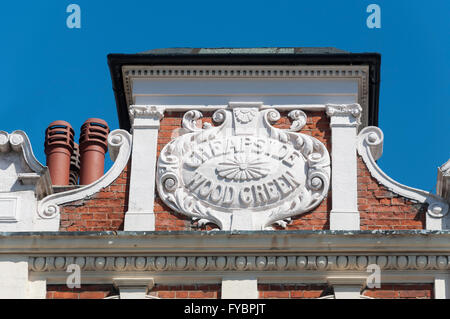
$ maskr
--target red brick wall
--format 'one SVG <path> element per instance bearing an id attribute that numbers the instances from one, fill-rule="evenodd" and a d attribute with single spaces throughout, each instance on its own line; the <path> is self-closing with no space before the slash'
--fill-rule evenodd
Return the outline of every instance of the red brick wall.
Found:
<path id="1" fill-rule="evenodd" d="M 81 200 L 69 203 L 61 207 L 61 214 L 60 231 L 106 231 L 123 230 L 124 215 L 128 208 L 128 192 L 129 178 L 128 174 L 130 163 L 114 182 L 109 186 L 104 188 L 88 200 Z"/>
<path id="2" fill-rule="evenodd" d="M 331 196 L 331 192 L 329 192 L 328 197 L 324 199 L 322 203 L 312 211 L 292 218 L 292 223 L 286 226 L 285 230 L 329 230 L 329 213 L 332 207 Z M 322 112 L 305 112 L 307 116 L 307 124 L 301 129 L 300 133 L 301 133 L 315 137 L 325 145 L 331 157 L 331 129 L 329 125 L 329 118 Z M 282 117 L 274 126 L 281 129 L 289 128 L 291 124 L 290 120 L 287 116 L 287 112 L 281 112 Z"/>
<path id="3" fill-rule="evenodd" d="M 196 230 L 191 223 L 191 219 L 186 216 L 174 212 L 161 201 L 156 191 L 154 208 L 155 216 L 155 229 L 158 231 L 169 231 L 192 230 Z M 166 112 L 160 123 L 160 128 L 158 137 L 157 154 L 158 157 L 164 146 L 177 136 L 177 130 L 180 129 L 184 112 Z M 203 116 L 202 120 L 202 124 L 206 122 L 212 123 L 212 116 L 213 112 L 202 112 Z M 209 226 L 208 224 L 207 230 L 214 228 L 214 226 Z"/>
<path id="4" fill-rule="evenodd" d="M 361 293 L 365 296 L 373 298 L 390 299 L 433 299 L 433 284 L 412 284 L 410 285 L 383 285 L 378 289 L 367 289 Z"/>
<path id="5" fill-rule="evenodd" d="M 215 284 L 204 285 L 155 285 L 149 293 L 149 295 L 163 299 L 221 299 L 221 285 Z"/>
<path id="6" fill-rule="evenodd" d="M 160 231 L 183 230 L 192 230 L 191 225 L 191 219 L 183 215 L 173 211 L 167 206 L 163 202 L 160 198 L 158 193 L 156 190 L 155 197 L 154 211 L 155 213 L 155 230 Z M 164 116 L 160 123 L 157 145 L 157 156 L 159 157 L 161 151 L 164 147 L 167 144 L 174 138 L 178 136 L 177 131 L 182 128 L 182 119 L 185 112 L 165 112 Z M 204 116 L 202 123 L 206 121 L 212 123 L 212 118 L 211 120 L 212 113 L 206 112 L 201 112 Z"/>
<path id="7" fill-rule="evenodd" d="M 259 298 L 264 299 L 280 299 L 303 298 L 318 298 L 334 294 L 332 288 L 326 285 L 304 285 L 274 284 L 258 284 Z M 380 287 L 382 288 L 366 289 L 362 292 L 362 295 L 373 298 L 390 299 L 433 299 L 433 284 L 413 284 L 391 285 L 387 284 Z"/>
<path id="8" fill-rule="evenodd" d="M 329 295 L 333 293 L 331 289 L 325 285 L 300 285 L 278 284 L 258 284 L 259 298 L 263 299 L 317 298 Z M 185 299 L 221 299 L 221 289 L 220 285 L 177 285 L 173 286 L 161 285 L 156 285 L 149 294 L 152 296 L 164 299 L 168 298 Z M 386 284 L 377 289 L 365 289 L 362 293 L 362 295 L 373 298 L 388 299 L 433 299 L 433 284 L 398 284 L 392 285 Z M 47 299 L 100 299 L 120 294 L 112 285 L 84 285 L 80 288 L 75 288 L 71 289 L 64 285 L 47 285 Z"/>
<path id="9" fill-rule="evenodd" d="M 374 230 L 424 229 L 426 205 L 418 204 L 394 194 L 376 182 L 359 156 L 358 157 L 358 205 L 361 216 L 361 230 Z M 129 178 L 128 173 L 129 165 L 116 181 L 88 200 L 84 200 L 66 204 L 61 210 L 61 231 L 94 231 L 123 230 L 124 213 L 127 211 Z M 287 226 L 286 230 L 329 230 L 329 213 L 332 207 L 331 191 L 327 197 L 317 208 L 310 212 L 293 218 L 292 223 Z M 157 231 L 198 230 L 188 217 L 174 212 L 162 202 L 159 196 L 155 193 L 155 226 Z M 322 112 L 306 112 L 308 117 L 307 123 L 301 132 L 315 137 L 325 144 L 331 156 L 331 133 L 328 117 Z M 173 135 L 177 136 L 177 130 L 181 128 L 183 112 L 167 112 L 161 122 L 160 130 L 158 138 L 158 156 L 163 147 L 170 141 Z M 288 128 L 291 124 L 286 112 L 281 112 L 281 118 L 274 126 L 283 129 Z M 212 123 L 212 112 L 204 112 L 201 121 Z M 213 225 L 209 225 L 199 230 L 209 230 L 216 227 Z"/>
<path id="10" fill-rule="evenodd" d="M 115 289 L 113 285 L 82 285 L 81 288 L 69 288 L 65 285 L 47 285 L 47 293 L 46 298 L 49 299 L 103 299 L 103 298 L 120 294 Z"/>
<path id="11" fill-rule="evenodd" d="M 369 171 L 361 158 L 358 155 L 358 208 L 360 212 L 360 216 L 361 230 L 390 230 L 425 229 L 425 221 L 427 205 L 415 203 L 405 198 L 391 192 L 383 186 L 378 184 L 376 180 L 371 176 Z"/>
<path id="12" fill-rule="evenodd" d="M 332 291 L 325 285 L 302 285 L 280 284 L 258 284 L 259 298 L 262 299 L 302 299 L 317 298 L 332 294 Z"/>

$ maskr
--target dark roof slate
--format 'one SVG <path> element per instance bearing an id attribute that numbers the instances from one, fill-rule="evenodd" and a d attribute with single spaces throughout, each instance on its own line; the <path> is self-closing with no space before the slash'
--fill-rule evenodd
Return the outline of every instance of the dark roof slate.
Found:
<path id="1" fill-rule="evenodd" d="M 350 52 L 332 47 L 270 47 L 248 48 L 189 48 L 181 47 L 179 48 L 163 48 L 150 50 L 139 53 L 140 54 L 163 55 L 171 55 L 214 54 L 323 54 L 346 53 Z"/>

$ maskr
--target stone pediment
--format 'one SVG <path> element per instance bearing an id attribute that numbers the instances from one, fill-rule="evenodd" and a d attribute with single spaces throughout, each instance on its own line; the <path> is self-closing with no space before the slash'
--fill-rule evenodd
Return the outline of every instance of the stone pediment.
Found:
<path id="1" fill-rule="evenodd" d="M 157 186 L 161 199 L 175 211 L 191 217 L 200 224 L 213 223 L 223 230 L 259 230 L 269 228 L 275 223 L 282 226 L 293 216 L 307 212 L 318 206 L 328 193 L 330 173 L 330 158 L 326 147 L 316 138 L 298 132 L 306 123 L 306 114 L 300 110 L 290 111 L 289 116 L 294 120 L 291 128 L 286 130 L 275 128 L 270 124 L 281 118 L 279 112 L 274 109 L 261 109 L 262 103 L 237 103 L 230 103 L 228 109 L 219 109 L 213 115 L 213 119 L 219 126 L 206 125 L 202 128 L 197 127 L 196 123 L 203 115 L 198 111 L 189 111 L 184 115 L 181 134 L 163 148 L 157 164 Z"/>

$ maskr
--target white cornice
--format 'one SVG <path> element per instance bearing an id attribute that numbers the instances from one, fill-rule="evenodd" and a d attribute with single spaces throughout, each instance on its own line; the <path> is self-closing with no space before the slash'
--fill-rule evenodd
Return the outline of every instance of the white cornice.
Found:
<path id="1" fill-rule="evenodd" d="M 70 264 L 79 264 L 84 283 L 110 283 L 120 278 L 137 280 L 152 277 L 156 283 L 174 284 L 187 283 L 218 283 L 225 276 L 238 274 L 258 278 L 259 283 L 326 283 L 329 277 L 368 276 L 367 265 L 377 264 L 382 271 L 382 282 L 433 282 L 435 275 L 450 271 L 450 232 L 315 232 L 291 232 L 269 231 L 236 233 L 228 232 L 162 232 L 140 233 L 126 232 L 103 234 L 54 234 L 0 235 L 2 242 L 0 253 L 29 256 L 29 269 L 31 278 L 46 279 L 48 283 L 64 283 L 67 278 L 66 268 Z"/>
<path id="2" fill-rule="evenodd" d="M 132 85 L 133 79 L 141 78 L 160 78 L 164 79 L 171 78 L 241 78 L 252 79 L 268 78 L 275 79 L 279 78 L 308 79 L 356 79 L 358 82 L 358 103 L 363 107 L 362 123 L 366 125 L 367 121 L 369 77 L 369 67 L 365 65 L 344 66 L 334 65 L 323 65 L 309 66 L 305 65 L 289 66 L 278 65 L 266 66 L 237 65 L 233 66 L 220 65 L 206 66 L 202 65 L 196 66 L 171 66 L 167 65 L 149 66 L 142 65 L 138 66 L 128 65 L 122 67 L 123 81 L 126 99 L 128 107 L 133 104 L 132 89 Z M 200 109 L 198 105 L 192 108 Z"/>
<path id="3" fill-rule="evenodd" d="M 358 152 L 366 164 L 372 176 L 381 184 L 394 193 L 421 203 L 428 203 L 426 226 L 427 229 L 446 229 L 446 223 L 442 223 L 449 210 L 449 205 L 444 199 L 437 195 L 428 192 L 403 185 L 389 177 L 377 164 L 376 160 L 380 158 L 382 154 L 383 141 L 384 137 L 383 132 L 377 127 L 366 127 L 358 134 Z"/>
<path id="4" fill-rule="evenodd" d="M 79 264 L 84 283 L 110 283 L 118 279 L 145 279 L 151 277 L 158 284 L 220 283 L 224 275 L 239 275 L 256 277 L 260 283 L 326 283 L 329 277 L 368 276 L 367 265 L 377 264 L 382 271 L 382 282 L 433 282 L 436 275 L 450 271 L 450 233 L 446 231 L 390 231 L 370 232 L 359 231 L 317 232 L 297 231 L 217 232 L 115 232 L 89 233 L 0 233 L 0 254 L 4 256 L 13 255 L 27 256 L 31 279 L 47 279 L 47 283 L 62 284 L 68 279 L 66 269 L 69 264 Z"/>
<path id="5" fill-rule="evenodd" d="M 59 214 L 60 210 L 59 205 L 78 200 L 87 198 L 98 192 L 103 188 L 109 185 L 120 175 L 127 164 L 131 153 L 132 136 L 127 132 L 123 130 L 115 130 L 108 135 L 108 144 L 110 155 L 114 163 L 110 170 L 100 178 L 94 182 L 90 184 L 76 189 L 54 194 L 46 197 L 38 202 L 38 213 L 41 218 L 48 219 L 59 218 Z M 54 229 L 56 232 L 58 229 Z"/>
<path id="6" fill-rule="evenodd" d="M 446 231 L 268 231 L 228 232 L 224 231 L 196 232 L 119 232 L 81 233 L 61 232 L 19 233 L 0 233 L 0 254 L 53 255 L 88 255 L 93 254 L 114 256 L 139 255 L 204 255 L 214 254 L 218 255 L 235 254 L 273 255 L 282 254 L 290 255 L 302 253 L 307 255 L 322 254 L 432 254 L 441 254 L 450 255 L 450 232 Z"/>

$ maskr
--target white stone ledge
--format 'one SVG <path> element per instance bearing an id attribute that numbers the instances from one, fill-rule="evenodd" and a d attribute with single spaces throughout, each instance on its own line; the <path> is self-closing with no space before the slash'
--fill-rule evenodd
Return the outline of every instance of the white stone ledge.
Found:
<path id="1" fill-rule="evenodd" d="M 243 252 L 255 254 L 267 253 L 276 255 L 286 253 L 331 253 L 335 254 L 342 253 L 352 254 L 365 253 L 385 253 L 450 254 L 450 231 L 427 231 L 423 230 L 411 231 L 403 231 L 248 231 L 233 232 L 225 231 L 195 232 L 184 231 L 180 232 L 64 232 L 0 233 L 0 254 L 27 254 L 31 256 L 47 254 L 60 254 L 64 255 L 79 254 L 108 254 L 115 255 L 122 254 L 131 255 L 136 253 L 151 254 L 192 254 L 197 255 L 207 253 L 239 253 Z"/>
<path id="2" fill-rule="evenodd" d="M 157 273 L 145 272 L 126 272 L 122 273 L 112 272 L 99 272 L 82 273 L 83 283 L 96 284 L 112 284 L 114 280 L 122 277 L 127 279 L 131 276 L 137 280 L 152 277 L 155 283 L 165 285 L 196 284 L 220 284 L 224 276 L 223 272 L 206 273 L 202 272 Z M 258 284 L 322 284 L 327 285 L 329 276 L 346 278 L 350 276 L 357 276 L 361 277 L 370 275 L 365 271 L 357 272 L 348 272 L 280 272 L 276 273 L 266 272 L 255 272 L 250 274 L 258 278 Z M 381 282 L 392 284 L 434 283 L 435 278 L 438 278 L 446 274 L 444 272 L 404 271 L 383 271 L 381 278 Z M 49 285 L 65 284 L 67 279 L 67 272 L 30 272 L 29 276 L 30 280 L 41 280 L 45 279 Z M 232 276 L 241 276 L 250 275 L 235 272 Z"/>
<path id="3" fill-rule="evenodd" d="M 286 231 L 232 232 L 212 231 L 208 232 L 112 232 L 90 233 L 26 233 L 22 234 L 0 233 L 0 254 L 6 258 L 20 256 L 28 260 L 29 280 L 45 280 L 49 284 L 64 284 L 67 279 L 66 267 L 74 263 L 80 265 L 83 284 L 109 284 L 116 280 L 131 278 L 137 279 L 153 278 L 156 284 L 220 284 L 224 278 L 257 278 L 258 283 L 325 284 L 330 277 L 337 278 L 360 277 L 369 276 L 367 265 L 376 264 L 381 268 L 381 281 L 385 283 L 432 283 L 450 271 L 450 231 L 307 231 Z"/>

